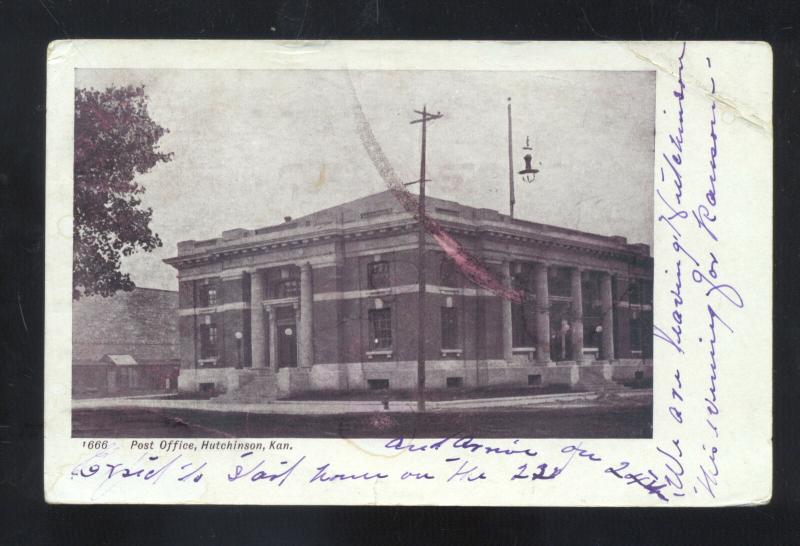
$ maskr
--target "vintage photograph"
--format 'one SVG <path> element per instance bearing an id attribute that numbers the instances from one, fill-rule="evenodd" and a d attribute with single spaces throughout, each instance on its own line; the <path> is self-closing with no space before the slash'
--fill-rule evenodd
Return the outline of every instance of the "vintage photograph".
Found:
<path id="1" fill-rule="evenodd" d="M 72 436 L 76 438 L 225 437 L 340 438 L 445 437 L 458 434 L 484 438 L 653 438 L 653 189 L 656 72 L 592 70 L 543 71 L 144 69 L 75 69 L 72 351 Z"/>

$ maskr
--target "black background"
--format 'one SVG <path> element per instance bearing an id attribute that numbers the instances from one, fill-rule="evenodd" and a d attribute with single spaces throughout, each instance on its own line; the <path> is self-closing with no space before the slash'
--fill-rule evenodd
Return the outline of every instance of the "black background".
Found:
<path id="1" fill-rule="evenodd" d="M 800 57 L 797 28 L 800 23 L 798 2 L 647 2 L 531 1 L 523 3 L 459 2 L 354 1 L 342 4 L 317 0 L 237 3 L 225 1 L 0 1 L 0 278 L 0 492 L 4 502 L 0 524 L 0 544 L 251 544 L 317 544 L 366 542 L 374 544 L 452 543 L 509 544 L 543 543 L 616 544 L 800 543 L 797 521 L 798 405 L 798 299 L 797 276 L 798 239 L 792 221 L 798 206 L 796 185 L 800 164 L 797 123 Z M 775 220 L 774 381 L 774 496 L 771 504 L 763 507 L 691 510 L 602 509 L 310 508 L 48 506 L 43 503 L 42 464 L 43 366 L 43 250 L 46 45 L 52 40 L 71 38 L 448 39 L 566 40 L 762 40 L 771 43 L 774 53 Z"/>

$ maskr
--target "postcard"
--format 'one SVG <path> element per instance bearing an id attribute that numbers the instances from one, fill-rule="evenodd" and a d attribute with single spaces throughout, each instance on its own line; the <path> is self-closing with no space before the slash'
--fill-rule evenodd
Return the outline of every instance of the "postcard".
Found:
<path id="1" fill-rule="evenodd" d="M 469 42 L 71 40 L 52 42 L 47 53 L 45 440 L 45 497 L 51 503 L 338 505 L 621 506 L 672 507 L 764 504 L 772 495 L 772 58 L 768 44 L 749 42 Z"/>

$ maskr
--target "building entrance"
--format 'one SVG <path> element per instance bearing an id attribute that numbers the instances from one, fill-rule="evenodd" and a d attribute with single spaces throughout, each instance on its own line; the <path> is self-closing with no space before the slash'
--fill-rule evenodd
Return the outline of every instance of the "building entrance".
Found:
<path id="1" fill-rule="evenodd" d="M 570 314 L 570 302 L 557 301 L 559 302 L 551 302 L 550 315 L 550 333 L 551 337 L 550 348 L 551 359 L 555 361 L 563 361 L 574 360 L 572 352 Z"/>
<path id="2" fill-rule="evenodd" d="M 278 344 L 278 364 L 279 368 L 288 367 L 297 367 L 297 335 L 295 323 L 288 324 L 281 324 L 277 326 L 278 334 L 277 338 Z"/>

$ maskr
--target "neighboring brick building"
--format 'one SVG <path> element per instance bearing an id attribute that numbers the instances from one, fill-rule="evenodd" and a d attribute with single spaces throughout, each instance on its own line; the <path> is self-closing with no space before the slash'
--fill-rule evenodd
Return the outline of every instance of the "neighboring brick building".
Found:
<path id="1" fill-rule="evenodd" d="M 91 296 L 73 302 L 73 393 L 81 395 L 145 392 L 162 392 L 176 389 L 179 365 L 179 351 L 177 322 L 178 310 L 178 292 L 143 288 L 137 288 L 130 292 L 119 292 L 111 297 Z"/>
<path id="2" fill-rule="evenodd" d="M 306 390 L 387 388 L 408 389 L 416 385 L 417 351 L 417 223 L 388 190 L 264 229 L 224 231 L 219 239 L 179 242 L 177 257 L 164 260 L 179 270 L 181 367 L 179 389 L 251 390 L 257 400 Z M 428 198 L 427 211 L 441 226 L 507 284 L 526 292 L 525 302 L 517 305 L 467 281 L 431 238 L 427 241 L 426 370 L 428 388 L 503 384 L 578 383 L 593 376 L 610 381 L 652 376 L 652 262 L 646 244 L 628 244 L 624 238 L 595 235 L 511 218 L 493 210 L 467 207 L 451 201 Z"/>

